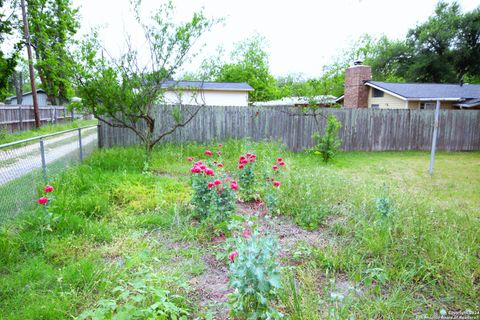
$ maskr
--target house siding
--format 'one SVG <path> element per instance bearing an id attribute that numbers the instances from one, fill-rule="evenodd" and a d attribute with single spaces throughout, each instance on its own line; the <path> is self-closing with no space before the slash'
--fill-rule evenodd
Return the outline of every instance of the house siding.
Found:
<path id="1" fill-rule="evenodd" d="M 369 87 L 368 102 L 368 108 L 372 108 L 372 104 L 378 104 L 380 109 L 406 109 L 406 101 L 391 95 L 385 92 L 383 97 L 373 97 L 373 88 Z"/>
<path id="2" fill-rule="evenodd" d="M 248 106 L 248 92 L 244 91 L 230 91 L 200 90 L 198 91 L 186 90 L 180 91 L 166 91 L 164 97 L 166 103 L 173 104 L 180 103 L 190 105 L 204 105 L 202 104 L 213 106 Z"/>

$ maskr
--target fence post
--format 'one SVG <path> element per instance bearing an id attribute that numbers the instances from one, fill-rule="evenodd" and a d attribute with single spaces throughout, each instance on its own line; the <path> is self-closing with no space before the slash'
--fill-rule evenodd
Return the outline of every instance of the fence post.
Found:
<path id="1" fill-rule="evenodd" d="M 101 129 L 101 124 L 99 124 L 101 123 L 97 124 L 97 137 L 98 147 L 99 149 L 103 147 L 103 143 L 102 138 L 103 140 Z"/>
<path id="2" fill-rule="evenodd" d="M 44 142 L 43 138 L 40 138 L 39 143 L 40 141 L 40 149 L 41 155 L 42 169 L 43 177 L 45 184 L 47 183 L 47 179 L 46 164 L 45 153 Z"/>
<path id="3" fill-rule="evenodd" d="M 23 106 L 19 105 L 19 126 L 20 130 L 23 130 L 23 122 L 22 107 Z"/>
<path id="4" fill-rule="evenodd" d="M 439 123 L 439 118 L 440 102 L 441 101 L 437 100 L 436 105 L 434 123 L 433 135 L 432 140 L 431 154 L 429 170 L 429 175 L 433 175 L 434 164 L 435 158 L 436 146 Z"/>
<path id="5" fill-rule="evenodd" d="M 82 142 L 81 128 L 78 128 L 78 132 L 79 146 L 79 151 L 80 161 L 83 161 L 83 157 Z"/>

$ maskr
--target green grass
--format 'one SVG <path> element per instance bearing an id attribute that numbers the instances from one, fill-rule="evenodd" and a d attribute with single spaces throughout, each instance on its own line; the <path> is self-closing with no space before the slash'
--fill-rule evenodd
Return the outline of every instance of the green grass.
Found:
<path id="1" fill-rule="evenodd" d="M 4 144 L 20 140 L 22 140 L 34 137 L 61 131 L 97 124 L 98 121 L 96 119 L 92 120 L 78 120 L 57 124 L 46 124 L 42 125 L 39 129 L 35 129 L 10 133 L 4 132 L 0 129 L 0 144 Z"/>
<path id="2" fill-rule="evenodd" d="M 275 144 L 230 141 L 223 144 L 223 161 L 227 170 L 234 170 L 238 155 L 247 151 L 254 151 L 258 157 L 258 170 L 260 174 L 268 169 L 277 157 L 283 156 L 288 166 L 281 179 L 280 210 L 305 229 L 320 229 L 322 235 L 331 240 L 324 248 L 303 248 L 294 266 L 285 271 L 283 292 L 279 308 L 291 319 L 349 319 L 351 315 L 358 319 L 411 319 L 416 314 L 431 314 L 440 310 L 476 310 L 480 296 L 480 263 L 478 255 L 480 228 L 480 153 L 438 153 L 434 177 L 427 175 L 429 154 L 425 152 L 363 152 L 341 153 L 334 162 L 325 165 L 317 155 L 289 152 Z M 30 210 L 0 228 L 0 308 L 4 319 L 66 319 L 77 316 L 86 310 L 96 310 L 99 300 L 115 298 L 114 288 L 137 277 L 143 269 L 161 278 L 162 287 L 185 297 L 190 297 L 188 290 L 179 285 L 204 272 L 202 256 L 209 248 L 203 241 L 211 236 L 200 225 L 191 220 L 188 205 L 190 194 L 187 157 L 203 158 L 204 149 L 217 150 L 216 144 L 204 145 L 192 144 L 159 146 L 152 155 L 150 174 L 142 174 L 143 156 L 141 149 L 132 148 L 103 150 L 96 153 L 80 166 L 69 169 L 52 182 L 56 189 L 52 210 L 59 221 L 45 231 L 42 210 Z M 362 293 L 347 296 L 339 303 L 333 295 L 335 282 L 341 279 L 356 286 Z M 193 300 L 174 300 L 194 314 L 201 314 Z M 377 204 L 380 199 L 387 199 L 390 206 L 385 217 L 380 213 Z M 190 244 L 172 249 L 174 242 Z"/>

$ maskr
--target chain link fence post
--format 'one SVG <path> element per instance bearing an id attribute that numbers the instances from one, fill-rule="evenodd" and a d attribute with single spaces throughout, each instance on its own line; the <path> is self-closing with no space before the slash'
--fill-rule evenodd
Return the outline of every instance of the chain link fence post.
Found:
<path id="1" fill-rule="evenodd" d="M 80 161 L 83 161 L 83 156 L 82 139 L 81 128 L 79 128 L 78 131 L 79 150 Z"/>
<path id="2" fill-rule="evenodd" d="M 47 184 L 47 178 L 46 165 L 45 152 L 44 143 L 44 139 L 42 138 L 41 137 L 39 141 L 40 145 L 40 150 L 42 167 L 42 171 L 43 177 L 45 184 Z"/>

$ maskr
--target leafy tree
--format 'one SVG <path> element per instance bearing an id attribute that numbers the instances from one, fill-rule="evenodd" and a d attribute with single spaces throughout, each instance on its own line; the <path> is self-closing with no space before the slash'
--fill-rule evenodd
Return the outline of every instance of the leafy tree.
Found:
<path id="1" fill-rule="evenodd" d="M 161 128 L 157 126 L 159 119 L 155 119 L 155 111 L 159 104 L 164 104 L 164 86 L 165 80 L 169 79 L 194 55 L 193 48 L 196 41 L 215 24 L 215 20 L 207 19 L 202 12 L 195 13 L 189 22 L 177 23 L 173 21 L 174 8 L 172 3 L 161 5 L 157 12 L 152 16 L 151 23 L 147 24 L 142 23 L 139 13 L 140 7 L 140 0 L 134 4 L 134 15 L 144 31 L 150 59 L 145 59 L 132 45 L 127 38 L 128 49 L 120 58 L 116 59 L 109 56 L 105 58 L 99 56 L 100 44 L 94 40 L 96 36 L 89 40 L 82 43 L 82 49 L 77 60 L 82 61 L 75 71 L 79 94 L 82 98 L 82 106 L 76 106 L 93 114 L 101 121 L 111 126 L 132 130 L 143 144 L 146 152 L 147 160 L 153 148 L 159 141 L 179 128 L 187 124 L 199 111 L 200 107 L 193 109 L 185 108 L 185 114 L 181 113 L 178 107 L 172 114 L 173 122 L 171 126 L 166 128 Z"/>
<path id="2" fill-rule="evenodd" d="M 237 44 L 231 55 L 231 62 L 227 63 L 223 63 L 221 58 L 217 58 L 211 59 L 203 63 L 203 74 L 214 81 L 233 82 L 246 82 L 256 90 L 249 92 L 250 101 L 268 101 L 276 98 L 278 94 L 275 78 L 270 74 L 268 58 L 268 55 L 264 47 L 265 39 L 258 35 Z M 223 51 L 221 48 L 217 56 L 223 55 Z"/>
<path id="3" fill-rule="evenodd" d="M 35 56 L 35 67 L 38 73 L 43 88 L 47 93 L 52 104 L 62 104 L 68 101 L 68 97 L 71 95 L 73 90 L 71 84 L 72 76 L 71 72 L 74 62 L 69 52 L 74 44 L 73 38 L 80 27 L 78 13 L 78 9 L 73 7 L 71 0 L 27 0 L 28 8 L 27 13 L 32 42 Z"/>
<path id="4" fill-rule="evenodd" d="M 9 80 L 15 70 L 16 65 L 17 53 L 15 52 L 9 56 L 4 52 L 0 49 L 0 98 L 4 98 L 8 93 Z M 14 30 L 14 25 L 13 25 L 11 17 L 6 16 L 4 12 L 0 11 L 0 43 L 3 43 L 6 37 L 7 36 L 12 34 Z M 3 8 L 5 2 L 4 0 L 0 0 L 0 8 Z"/>

